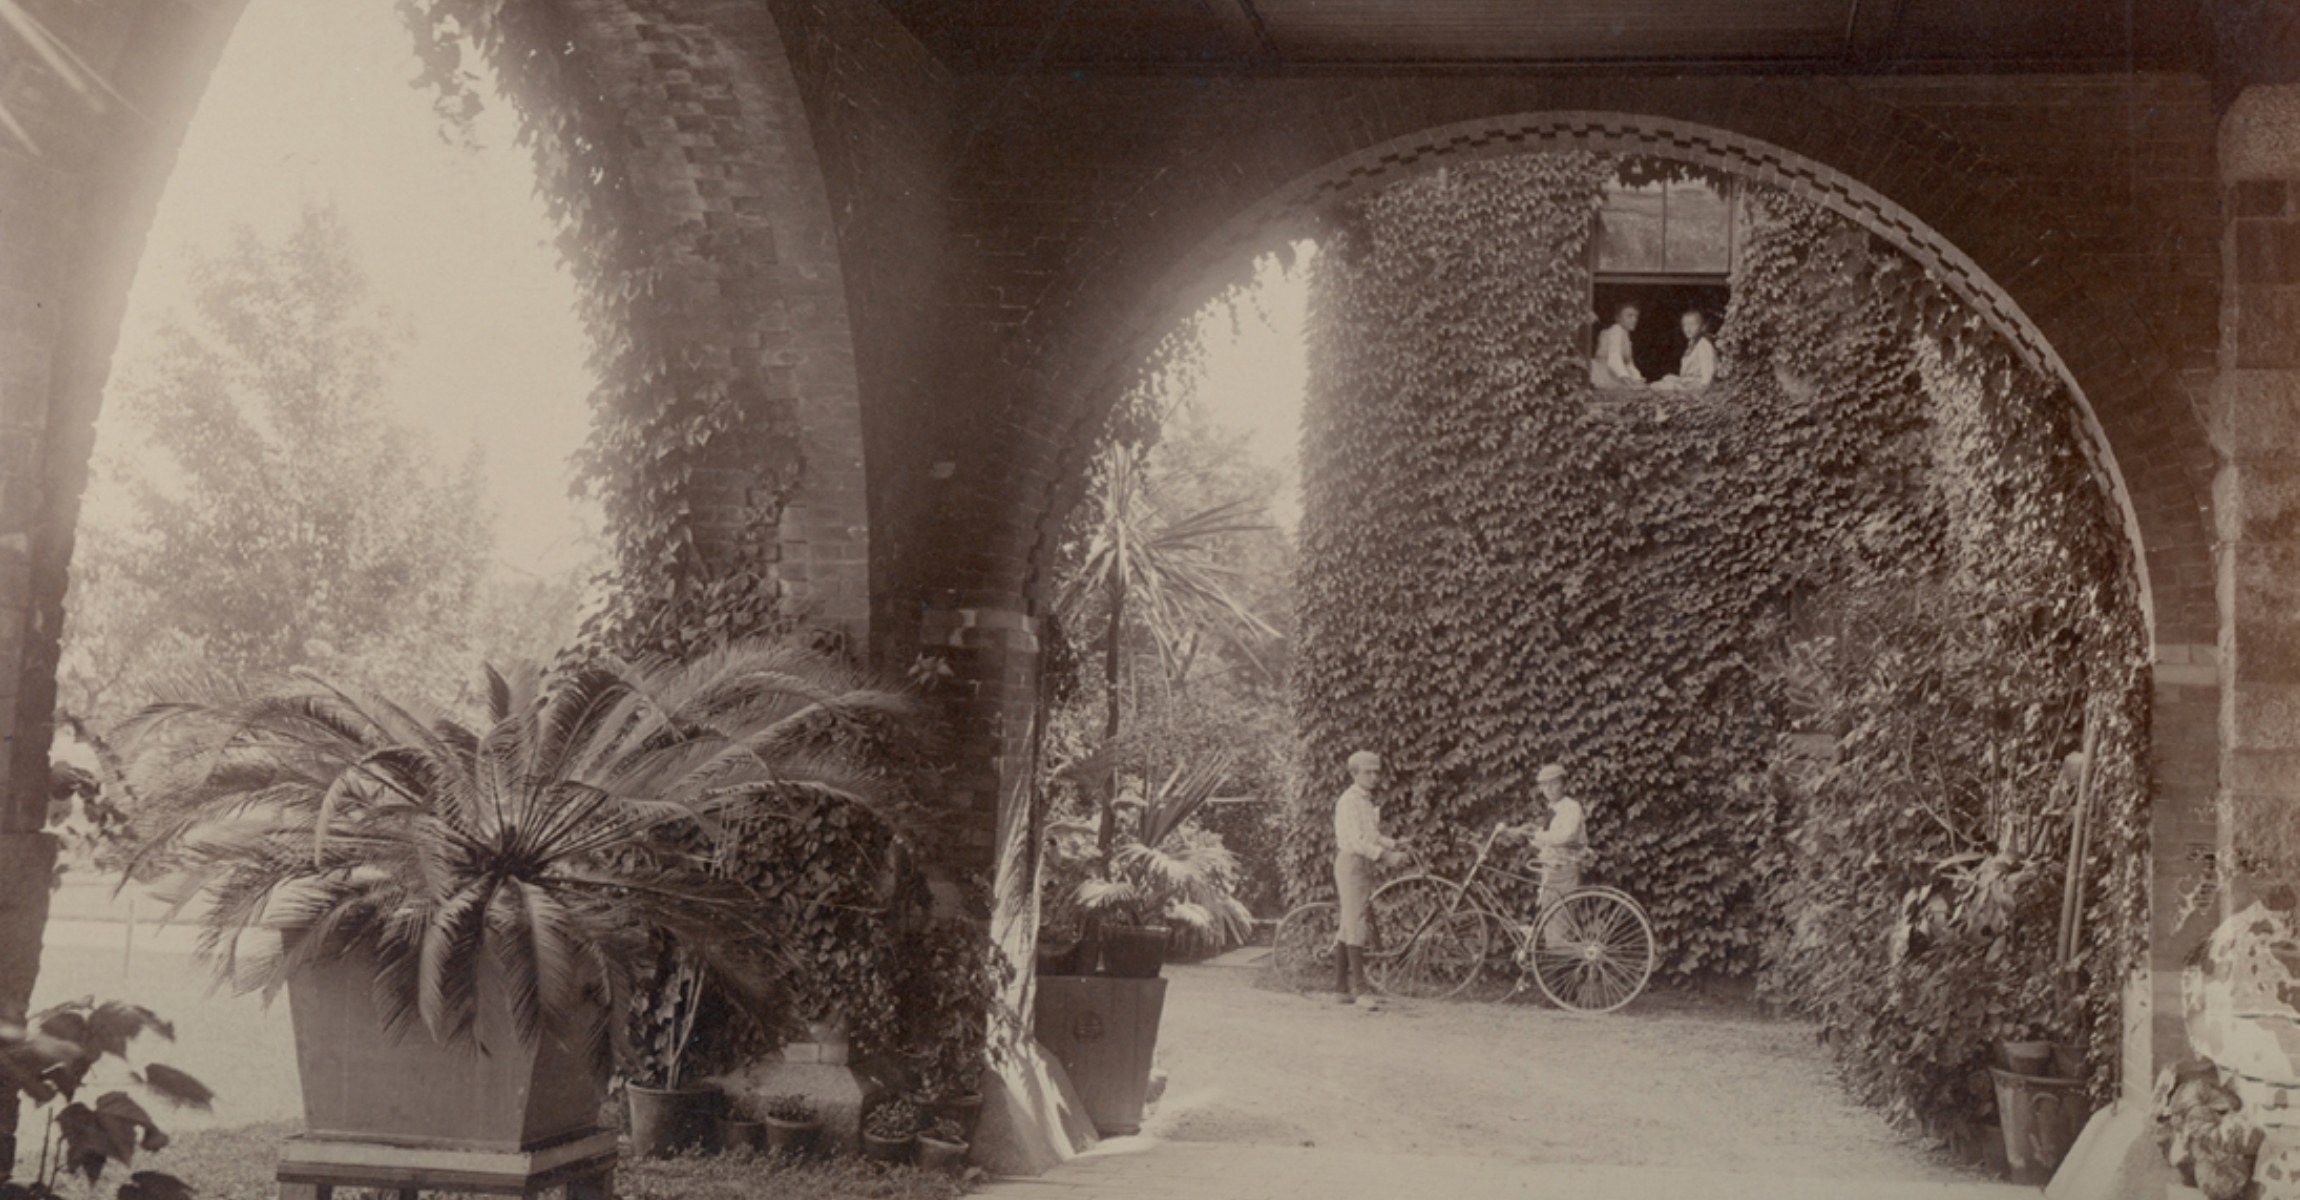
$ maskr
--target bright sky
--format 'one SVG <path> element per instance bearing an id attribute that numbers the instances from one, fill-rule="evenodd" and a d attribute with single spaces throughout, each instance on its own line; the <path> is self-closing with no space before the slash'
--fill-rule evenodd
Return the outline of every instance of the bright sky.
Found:
<path id="1" fill-rule="evenodd" d="M 587 434 L 587 345 L 573 311 L 573 285 L 559 270 L 525 150 L 513 146 L 508 106 L 493 103 L 480 121 L 478 153 L 444 143 L 427 94 L 407 85 L 418 67 L 389 0 L 252 0 L 203 99 L 165 193 L 131 299 L 116 366 L 147 353 L 161 313 L 188 308 L 186 250 L 219 251 L 234 220 L 246 222 L 271 241 L 285 235 L 307 199 L 334 202 L 346 221 L 376 298 L 409 323 L 415 336 L 390 384 L 390 400 L 407 423 L 427 432 L 444 461 L 455 462 L 475 439 L 485 449 L 497 520 L 499 561 L 527 571 L 555 571 L 582 561 L 584 532 L 598 517 L 568 498 L 568 457 Z"/>
<path id="2" fill-rule="evenodd" d="M 1315 254 L 1314 242 L 1295 243 L 1296 263 L 1290 272 L 1282 268 L 1274 254 L 1258 261 L 1255 281 L 1234 308 L 1216 302 L 1200 314 L 1199 328 L 1204 347 L 1204 371 L 1194 395 L 1216 423 L 1235 429 L 1256 459 L 1283 468 L 1288 483 L 1268 516 L 1289 530 L 1299 522 L 1298 456 L 1301 412 L 1307 382 L 1306 337 L 1308 270 Z"/>

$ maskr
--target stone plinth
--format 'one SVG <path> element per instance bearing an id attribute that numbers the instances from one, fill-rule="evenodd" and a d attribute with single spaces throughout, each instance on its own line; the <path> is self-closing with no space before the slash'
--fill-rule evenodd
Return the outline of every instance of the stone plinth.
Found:
<path id="1" fill-rule="evenodd" d="M 846 1046 L 839 1044 L 795 1043 L 785 1046 L 779 1055 L 712 1079 L 733 1104 L 744 1106 L 753 1117 L 763 1113 L 768 1098 L 790 1094 L 802 1095 L 817 1109 L 823 1119 L 822 1146 L 846 1153 L 858 1153 L 861 1116 L 865 1093 L 861 1080 L 846 1063 Z"/>

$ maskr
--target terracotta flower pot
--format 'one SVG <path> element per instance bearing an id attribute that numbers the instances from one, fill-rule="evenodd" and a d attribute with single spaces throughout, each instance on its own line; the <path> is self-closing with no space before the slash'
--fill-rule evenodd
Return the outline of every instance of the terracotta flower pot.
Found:
<path id="1" fill-rule="evenodd" d="M 2083 1081 L 2055 1079 L 1992 1069 L 2008 1163 L 2015 1184 L 2040 1187 L 2048 1183 L 2090 1116 Z"/>
<path id="2" fill-rule="evenodd" d="M 667 1157 L 687 1148 L 707 1148 L 713 1132 L 713 1112 L 719 1093 L 711 1089 L 695 1087 L 660 1089 L 631 1084 L 625 1086 L 630 1114 L 630 1132 L 633 1151 L 640 1156 L 654 1158 Z"/>
<path id="3" fill-rule="evenodd" d="M 967 1142 L 946 1142 L 935 1138 L 922 1136 L 917 1141 L 917 1164 L 923 1169 L 938 1171 L 954 1176 L 963 1172 L 969 1147 Z"/>
<path id="4" fill-rule="evenodd" d="M 2000 1043 L 2001 1066 L 2017 1075 L 2041 1077 L 2048 1075 L 2053 1055 L 2053 1043 L 2044 1040 L 2026 1041 L 2005 1040 Z"/>
<path id="5" fill-rule="evenodd" d="M 861 1136 L 863 1157 L 886 1163 L 908 1163 L 917 1140 L 915 1135 L 897 1140 L 882 1138 L 865 1131 Z"/>
<path id="6" fill-rule="evenodd" d="M 770 1154 L 796 1157 L 814 1153 L 823 1124 L 820 1120 L 803 1122 L 781 1120 L 770 1115 L 764 1119 L 766 1148 Z"/>
<path id="7" fill-rule="evenodd" d="M 974 1136 L 983 1110 L 984 1098 L 979 1092 L 971 1092 L 963 1095 L 943 1097 L 927 1101 L 921 1106 L 930 1125 L 937 1120 L 947 1119 L 957 1123 L 963 1140 L 970 1141 Z"/>
<path id="8" fill-rule="evenodd" d="M 759 1150 L 764 1144 L 765 1123 L 724 1116 L 716 1119 L 717 1146 L 721 1152 L 731 1152 L 741 1149 Z"/>

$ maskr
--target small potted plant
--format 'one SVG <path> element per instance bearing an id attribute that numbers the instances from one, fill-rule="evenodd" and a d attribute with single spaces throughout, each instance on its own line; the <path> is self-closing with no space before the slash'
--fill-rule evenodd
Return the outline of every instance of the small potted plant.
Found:
<path id="1" fill-rule="evenodd" d="M 950 1175 L 958 1175 L 963 1169 L 969 1146 L 965 1136 L 956 1120 L 947 1117 L 934 1119 L 918 1136 L 918 1165 L 923 1169 L 940 1171 Z"/>
<path id="2" fill-rule="evenodd" d="M 979 1120 L 984 1101 L 979 1086 L 982 1063 L 979 1057 L 969 1061 L 952 1062 L 946 1058 L 938 1057 L 922 1064 L 919 1073 L 919 1089 L 915 1099 L 929 1125 L 947 1121 L 957 1126 L 961 1142 L 970 1139 Z"/>
<path id="3" fill-rule="evenodd" d="M 712 1089 L 687 1083 L 685 1067 L 703 997 L 703 973 L 693 963 L 665 960 L 652 984 L 636 994 L 632 1007 L 630 1060 L 625 1069 L 624 1087 L 633 1151 L 642 1157 L 665 1157 L 681 1150 L 702 1147 L 716 1127 L 718 1096 Z"/>
<path id="4" fill-rule="evenodd" d="M 813 1152 L 823 1125 L 821 1113 L 805 1096 L 797 1093 L 787 1093 L 770 1097 L 762 1106 L 767 1150 L 773 1155 L 800 1156 Z"/>
<path id="5" fill-rule="evenodd" d="M 763 1121 L 752 1116 L 747 1106 L 732 1094 L 721 1097 L 721 1111 L 715 1122 L 718 1148 L 723 1152 L 762 1149 L 765 1139 L 765 1125 Z"/>
<path id="6" fill-rule="evenodd" d="M 864 1156 L 881 1162 L 899 1163 L 908 1161 L 916 1141 L 920 1123 L 920 1113 L 910 1100 L 900 1097 L 890 1097 L 874 1107 L 863 1123 L 861 1138 Z"/>

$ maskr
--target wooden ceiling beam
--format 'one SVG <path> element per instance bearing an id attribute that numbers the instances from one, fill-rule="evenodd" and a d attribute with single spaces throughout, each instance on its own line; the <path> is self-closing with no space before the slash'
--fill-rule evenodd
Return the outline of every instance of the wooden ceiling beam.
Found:
<path id="1" fill-rule="evenodd" d="M 1896 29 L 1905 0 L 1849 0 L 1847 15 L 1845 55 L 1848 61 L 1861 66 L 1875 65 L 1890 57 Z"/>
<path id="2" fill-rule="evenodd" d="M 1206 8 L 1229 36 L 1237 56 L 1251 62 L 1276 62 L 1281 56 L 1252 0 L 1202 0 Z"/>

